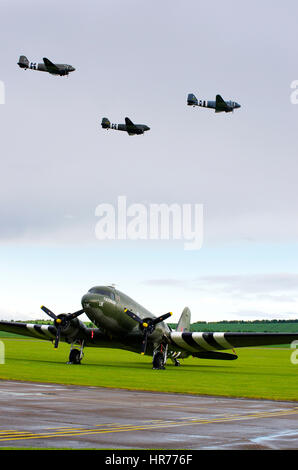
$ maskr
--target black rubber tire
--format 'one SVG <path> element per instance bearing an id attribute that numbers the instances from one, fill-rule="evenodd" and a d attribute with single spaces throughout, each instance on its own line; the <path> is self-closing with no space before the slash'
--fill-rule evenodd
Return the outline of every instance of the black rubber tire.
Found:
<path id="1" fill-rule="evenodd" d="M 73 364 L 79 364 L 81 363 L 80 352 L 78 349 L 73 349 L 70 351 L 69 358 L 69 362 Z"/>
<path id="2" fill-rule="evenodd" d="M 153 358 L 153 369 L 157 369 L 160 370 L 165 369 L 164 364 L 164 357 L 162 353 L 160 352 L 156 352 Z"/>

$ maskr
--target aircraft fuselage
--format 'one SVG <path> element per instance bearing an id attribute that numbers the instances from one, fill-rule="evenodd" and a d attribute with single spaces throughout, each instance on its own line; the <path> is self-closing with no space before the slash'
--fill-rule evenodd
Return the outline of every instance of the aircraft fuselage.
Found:
<path id="1" fill-rule="evenodd" d="M 111 124 L 110 129 L 118 130 L 121 131 L 125 131 L 129 133 L 136 134 L 142 134 L 146 131 L 151 129 L 147 126 L 143 124 L 134 124 L 134 128 L 132 129 L 131 129 L 125 124 Z"/>
<path id="2" fill-rule="evenodd" d="M 67 75 L 71 72 L 75 71 L 74 67 L 68 64 L 53 64 L 53 67 L 47 67 L 45 63 L 29 62 L 25 56 L 21 56 L 18 63 L 19 67 L 25 70 L 29 69 L 31 70 L 35 70 L 45 72 L 47 72 L 53 75 L 61 75 L 59 76 Z"/>
<path id="3" fill-rule="evenodd" d="M 236 109 L 240 108 L 241 106 L 240 104 L 234 101 L 230 100 L 226 101 L 219 95 L 216 96 L 216 100 L 211 101 L 207 100 L 198 100 L 194 94 L 193 93 L 189 93 L 187 99 L 187 105 L 195 107 L 203 107 L 207 108 L 214 109 L 216 113 L 223 112 L 233 112 L 235 108 Z"/>
<path id="4" fill-rule="evenodd" d="M 207 100 L 198 100 L 198 104 L 196 106 L 209 108 L 214 109 L 216 109 L 216 101 L 212 100 L 211 101 Z M 232 112 L 235 109 L 239 108 L 240 106 L 239 104 L 233 101 L 230 100 L 225 102 L 228 108 L 222 111 L 228 112 Z M 190 105 L 194 106 L 192 103 Z"/>
<path id="5" fill-rule="evenodd" d="M 156 316 L 126 295 L 112 287 L 99 286 L 91 288 L 83 297 L 81 301 L 83 309 L 90 320 L 99 328 L 107 332 L 115 338 L 120 340 L 123 343 L 133 347 L 134 350 L 139 351 L 141 342 L 141 337 L 140 332 L 141 328 L 140 324 L 124 313 L 125 308 L 136 314 L 143 320 L 150 319 L 154 319 Z M 150 336 L 150 343 L 158 342 L 163 335 L 171 332 L 169 327 L 166 323 L 162 322 L 157 324 L 154 330 Z M 152 350 L 148 343 L 148 353 L 151 354 Z"/>

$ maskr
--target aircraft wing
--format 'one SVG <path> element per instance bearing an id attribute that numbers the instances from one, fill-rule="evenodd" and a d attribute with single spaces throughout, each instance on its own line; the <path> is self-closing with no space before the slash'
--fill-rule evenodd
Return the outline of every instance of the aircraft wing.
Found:
<path id="1" fill-rule="evenodd" d="M 222 95 L 216 95 L 216 99 L 215 110 L 217 112 L 225 111 L 229 111 L 230 109 L 230 108 L 226 103 L 221 96 Z"/>
<path id="2" fill-rule="evenodd" d="M 58 67 L 48 59 L 47 58 L 43 58 L 44 63 L 46 68 L 49 73 L 59 73 L 60 71 Z"/>
<path id="3" fill-rule="evenodd" d="M 143 131 L 127 117 L 125 118 L 126 130 L 127 131 L 129 135 L 139 134 L 143 133 Z"/>
<path id="4" fill-rule="evenodd" d="M 127 117 L 125 117 L 125 121 L 127 128 L 127 132 L 131 135 L 135 134 L 133 133 L 138 133 L 139 130 L 137 126 Z"/>
<path id="5" fill-rule="evenodd" d="M 55 339 L 56 333 L 56 328 L 52 325 L 45 325 L 26 323 L 12 322 L 0 321 L 0 330 L 3 331 L 19 335 L 33 337 L 43 339 L 51 340 Z"/>
<path id="6" fill-rule="evenodd" d="M 16 322 L 0 321 L 0 331 L 4 331 L 9 333 L 36 338 L 36 339 L 54 341 L 57 333 L 57 329 L 54 325 L 44 324 L 36 324 Z M 83 327 L 79 328 L 75 336 L 65 335 L 62 329 L 60 340 L 69 343 L 83 340 L 86 346 L 105 347 L 119 347 L 118 343 L 112 340 L 112 338 L 103 333 L 99 328 L 88 328 L 83 325 Z"/>
<path id="7" fill-rule="evenodd" d="M 262 333 L 240 332 L 213 332 L 178 332 L 172 331 L 170 334 L 170 345 L 174 347 L 176 350 L 189 352 L 190 354 L 195 353 L 207 352 L 232 349 L 242 347 L 247 347 L 271 345 L 288 344 L 298 340 L 298 333 Z"/>
<path id="8" fill-rule="evenodd" d="M 128 127 L 132 127 L 132 128 L 136 127 L 134 123 L 127 117 L 125 117 L 125 122 Z"/>

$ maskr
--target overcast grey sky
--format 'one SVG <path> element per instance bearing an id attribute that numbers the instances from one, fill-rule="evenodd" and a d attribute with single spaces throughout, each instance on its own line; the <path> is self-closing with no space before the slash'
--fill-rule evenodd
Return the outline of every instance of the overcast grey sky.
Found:
<path id="1" fill-rule="evenodd" d="M 92 1 L 0 0 L 1 77 L 6 89 L 6 103 L 0 107 L 1 142 L 0 229 L 2 268 L 1 316 L 34 316 L 40 304 L 48 300 L 59 309 L 76 308 L 84 291 L 94 284 L 116 283 L 117 287 L 155 311 L 182 309 L 188 303 L 195 318 L 207 316 L 218 319 L 240 315 L 263 316 L 297 316 L 298 287 L 291 282 L 297 274 L 297 128 L 298 106 L 291 103 L 291 82 L 298 79 L 296 22 L 298 7 L 296 1 L 177 1 L 147 2 L 131 0 Z M 119 195 L 126 195 L 129 203 L 196 203 L 204 205 L 204 243 L 201 251 L 185 253 L 181 245 L 168 242 L 102 243 L 95 239 L 95 209 L 99 203 L 115 203 Z M 68 78 L 19 69 L 16 63 L 22 53 L 31 61 L 41 61 L 45 56 L 59 63 L 68 63 L 77 68 Z M 212 110 L 186 107 L 186 95 L 191 91 L 200 99 L 213 99 L 217 93 L 243 106 L 232 114 L 215 114 Z M 151 129 L 146 135 L 130 137 L 125 134 L 101 129 L 100 123 L 103 116 L 118 124 L 128 115 L 133 121 L 148 124 Z M 250 298 L 228 286 L 234 286 L 238 275 L 237 285 L 250 285 Z M 228 285 L 223 300 L 223 291 L 218 289 L 218 276 L 227 276 Z M 208 277 L 208 296 L 199 279 Z M 276 280 L 286 276 L 289 282 L 281 288 Z M 254 284 L 260 277 L 267 280 L 264 284 Z M 16 283 L 22 295 L 14 296 Z M 262 299 L 257 285 L 264 287 Z"/>

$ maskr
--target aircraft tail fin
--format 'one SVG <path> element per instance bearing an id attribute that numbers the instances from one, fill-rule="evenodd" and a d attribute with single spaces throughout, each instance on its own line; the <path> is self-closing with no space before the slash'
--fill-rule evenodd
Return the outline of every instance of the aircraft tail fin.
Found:
<path id="1" fill-rule="evenodd" d="M 195 95 L 191 93 L 189 95 L 188 93 L 187 101 L 187 105 L 192 106 L 198 106 L 198 101 Z"/>
<path id="2" fill-rule="evenodd" d="M 108 118 L 104 117 L 102 120 L 101 124 L 102 126 L 102 128 L 110 128 L 111 123 L 110 122 Z"/>
<path id="3" fill-rule="evenodd" d="M 29 67 L 29 62 L 26 56 L 22 55 L 19 58 L 19 60 L 17 64 L 18 64 L 20 68 L 25 68 L 25 69 Z"/>
<path id="4" fill-rule="evenodd" d="M 182 313 L 178 322 L 176 330 L 177 332 L 181 332 L 190 331 L 191 313 L 189 308 L 187 307 L 185 307 Z"/>

